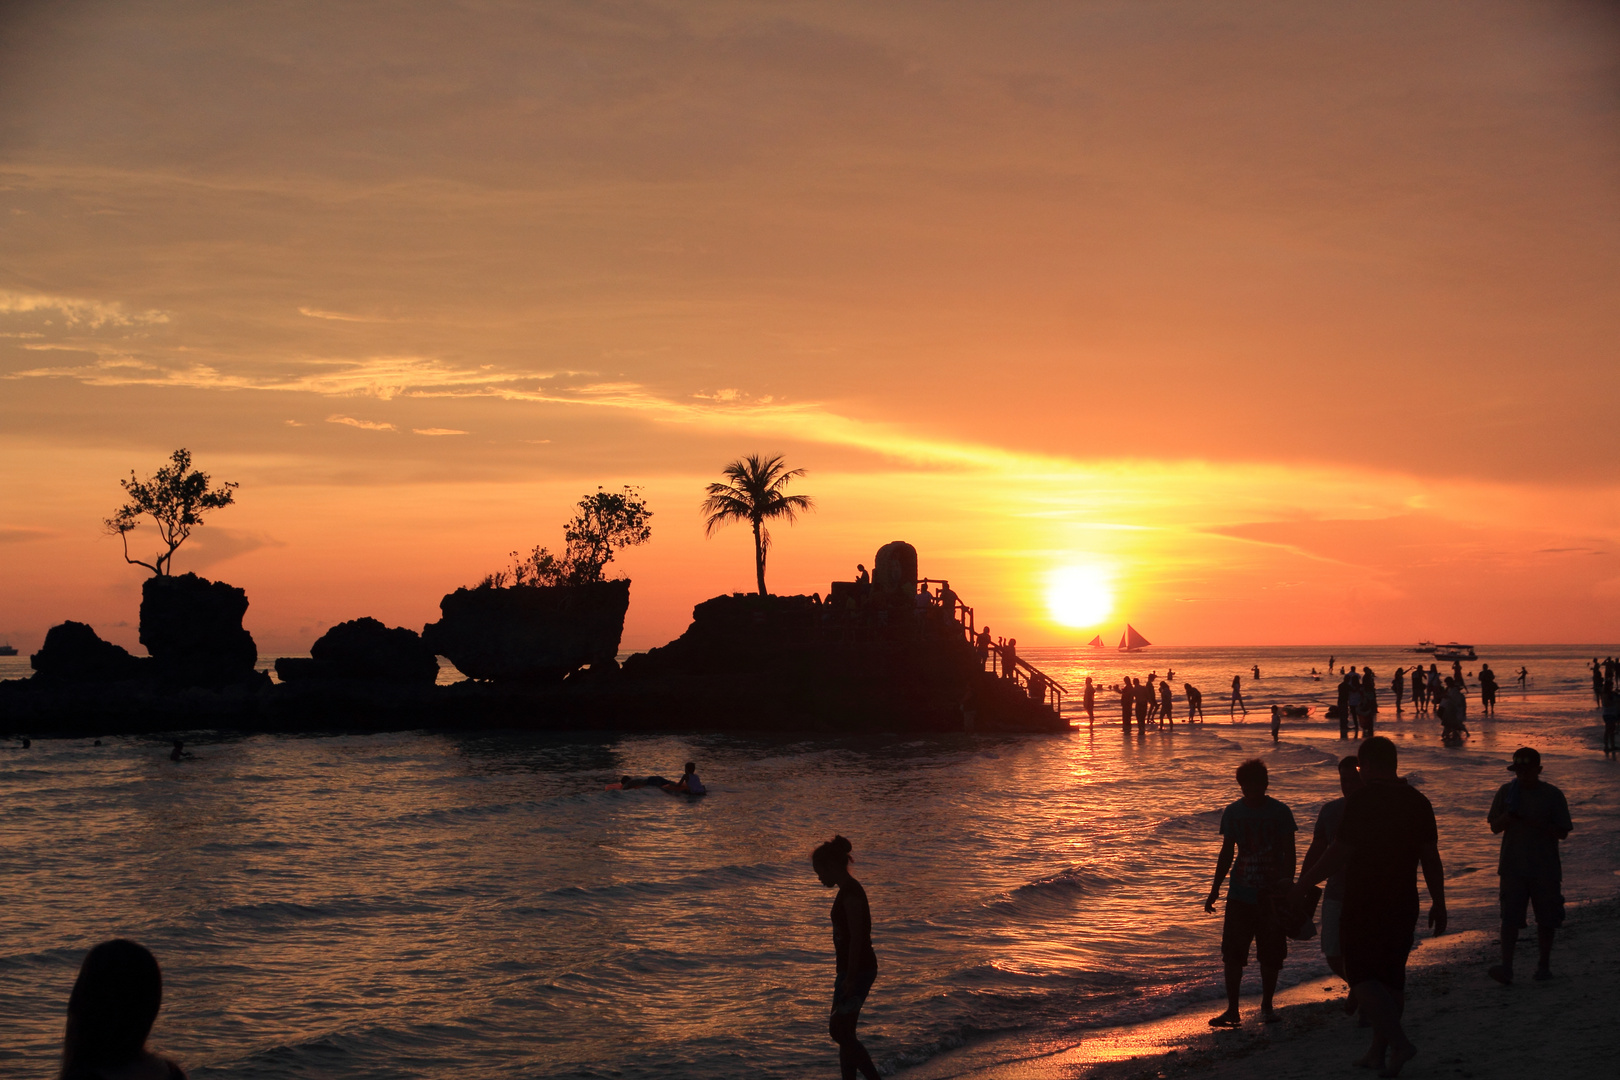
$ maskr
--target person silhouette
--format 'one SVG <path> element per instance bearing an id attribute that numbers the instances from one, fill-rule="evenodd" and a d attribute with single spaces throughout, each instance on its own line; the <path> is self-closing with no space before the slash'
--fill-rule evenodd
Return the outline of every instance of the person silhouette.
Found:
<path id="1" fill-rule="evenodd" d="M 1271 707 L 1271 733 L 1274 743 L 1279 742 L 1281 724 L 1282 718 L 1281 707 L 1274 703 Z"/>
<path id="2" fill-rule="evenodd" d="M 839 889 L 830 913 L 833 929 L 836 971 L 828 1029 L 830 1037 L 838 1044 L 842 1080 L 854 1080 L 858 1072 L 868 1080 L 880 1080 L 878 1070 L 856 1034 L 860 1011 L 877 976 L 877 962 L 871 936 L 871 917 L 868 899 L 862 885 L 850 874 L 852 844 L 840 835 L 815 848 L 810 859 L 815 873 L 825 887 Z"/>
<path id="3" fill-rule="evenodd" d="M 1524 746 L 1514 752 L 1509 769 L 1516 779 L 1500 786 L 1486 817 L 1493 833 L 1503 835 L 1499 860 L 1501 922 L 1501 964 L 1488 969 L 1489 977 L 1505 985 L 1513 982 L 1513 958 L 1519 930 L 1527 926 L 1526 912 L 1533 907 L 1537 929 L 1539 956 L 1534 978 L 1539 981 L 1551 978 L 1550 959 L 1556 929 L 1563 925 L 1564 913 L 1558 843 L 1567 838 L 1573 826 L 1565 796 L 1557 787 L 1540 779 L 1542 768 L 1538 750 Z"/>
<path id="4" fill-rule="evenodd" d="M 1168 724 L 1173 727 L 1173 699 L 1171 685 L 1167 679 L 1159 683 L 1160 701 L 1160 711 L 1159 715 L 1161 726 Z"/>
<path id="5" fill-rule="evenodd" d="M 1395 701 L 1397 720 L 1402 710 L 1402 704 L 1405 688 L 1405 669 L 1398 666 L 1393 674 L 1391 688 Z"/>
<path id="6" fill-rule="evenodd" d="M 1016 645 L 1016 639 L 1009 637 L 1002 648 L 1003 677 L 1010 679 L 1015 678 L 1018 661 Z"/>
<path id="7" fill-rule="evenodd" d="M 1095 718 L 1095 699 L 1096 689 L 1091 676 L 1086 676 L 1084 682 L 1082 703 L 1088 717 L 1088 729 L 1094 728 Z"/>
<path id="8" fill-rule="evenodd" d="M 186 1073 L 177 1063 L 147 1051 L 146 1041 L 162 1004 L 162 971 L 150 951 L 132 940 L 116 939 L 94 946 L 85 957 L 69 996 L 60 1080 L 102 1080 L 111 1076 L 158 1080 L 186 1080 Z"/>
<path id="9" fill-rule="evenodd" d="M 1620 688 L 1610 686 L 1605 688 L 1601 701 L 1604 736 L 1603 748 L 1605 755 L 1616 753 L 1620 748 L 1617 744 L 1617 727 L 1620 727 Z"/>
<path id="10" fill-rule="evenodd" d="M 1364 667 L 1361 682 L 1359 718 L 1363 737 L 1373 735 L 1378 711 L 1377 694 L 1375 677 L 1370 667 Z"/>
<path id="11" fill-rule="evenodd" d="M 975 638 L 974 645 L 979 665 L 982 670 L 986 666 L 990 653 L 992 639 L 990 629 L 986 624 L 979 632 Z"/>
<path id="12" fill-rule="evenodd" d="M 189 752 L 185 751 L 183 741 L 175 738 L 172 742 L 172 748 L 170 756 L 170 761 L 177 762 L 192 756 Z"/>
<path id="13" fill-rule="evenodd" d="M 1278 977 L 1288 949 L 1281 908 L 1294 877 L 1296 822 L 1288 806 L 1267 795 L 1269 780 L 1265 764 L 1256 758 L 1241 763 L 1235 776 L 1243 797 L 1225 808 L 1218 829 L 1223 839 L 1213 883 L 1203 908 L 1212 914 L 1229 870 L 1232 874 L 1225 910 L 1221 947 L 1228 1008 L 1208 1022 L 1215 1027 L 1239 1027 L 1239 1001 L 1243 968 L 1247 965 L 1250 945 L 1253 941 L 1262 976 L 1261 1020 L 1269 1022 L 1279 1019 L 1272 1006 Z"/>
<path id="14" fill-rule="evenodd" d="M 1498 686 L 1494 672 L 1487 663 L 1482 665 L 1478 675 L 1481 699 L 1481 709 L 1482 715 L 1489 716 L 1494 715 Z"/>
<path id="15" fill-rule="evenodd" d="M 1252 675 L 1254 679 L 1258 681 L 1261 677 L 1260 670 L 1257 664 L 1252 666 Z"/>
<path id="16" fill-rule="evenodd" d="M 1241 706 L 1244 717 L 1248 713 L 1241 694 L 1241 679 L 1240 675 L 1234 675 L 1231 684 L 1231 698 L 1229 706 L 1229 717 L 1237 710 Z"/>
<path id="17" fill-rule="evenodd" d="M 1526 666 L 1521 666 L 1517 674 L 1517 681 L 1519 681 L 1522 692 L 1527 688 L 1528 671 Z"/>
<path id="18" fill-rule="evenodd" d="M 1187 722 L 1191 723 L 1195 715 L 1201 723 L 1204 719 L 1201 706 L 1202 700 L 1201 692 L 1189 683 L 1184 682 L 1183 687 L 1187 705 Z"/>
<path id="19" fill-rule="evenodd" d="M 1125 733 L 1129 733 L 1132 725 L 1134 688 L 1129 677 L 1124 677 L 1118 689 L 1121 698 L 1122 716 L 1122 723 Z"/>

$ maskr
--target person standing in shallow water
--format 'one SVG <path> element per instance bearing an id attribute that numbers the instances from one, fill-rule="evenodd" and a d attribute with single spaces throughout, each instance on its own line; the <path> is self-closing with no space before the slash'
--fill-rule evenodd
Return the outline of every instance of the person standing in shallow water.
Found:
<path id="1" fill-rule="evenodd" d="M 1213 883 L 1204 905 L 1206 913 L 1213 913 L 1223 882 L 1231 871 L 1223 928 L 1221 949 L 1228 1002 L 1228 1010 L 1208 1021 L 1212 1027 L 1239 1027 L 1239 1002 L 1243 969 L 1247 965 L 1251 940 L 1261 968 L 1262 984 L 1261 1018 L 1268 1023 L 1279 1019 L 1272 1007 L 1273 995 L 1288 948 L 1281 910 L 1294 876 L 1296 822 L 1288 806 L 1266 795 L 1269 781 L 1266 765 L 1256 758 L 1240 764 L 1235 775 L 1243 796 L 1224 810 L 1219 827 L 1223 840 Z"/>
<path id="2" fill-rule="evenodd" d="M 1088 717 L 1088 729 L 1093 728 L 1095 723 L 1095 697 L 1096 689 L 1091 676 L 1087 676 L 1084 681 L 1083 694 L 1083 705 Z"/>
<path id="3" fill-rule="evenodd" d="M 1241 707 L 1244 717 L 1248 713 L 1241 694 L 1241 675 L 1233 675 L 1231 687 L 1231 698 L 1229 706 L 1229 716 L 1233 715 L 1237 709 Z"/>
<path id="4" fill-rule="evenodd" d="M 94 947 L 85 957 L 69 997 L 60 1080 L 186 1080 L 186 1074 L 177 1063 L 149 1052 L 145 1045 L 162 1003 L 162 979 L 160 967 L 150 951 L 133 941 L 117 938 Z"/>
<path id="5" fill-rule="evenodd" d="M 879 1080 L 879 1071 L 856 1035 L 859 1013 L 876 978 L 877 963 L 871 937 L 871 917 L 866 892 L 850 872 L 852 844 L 840 835 L 814 849 L 811 858 L 813 869 L 824 887 L 839 889 L 831 910 L 836 969 L 828 1032 L 838 1045 L 842 1080 L 854 1080 L 857 1072 L 868 1080 Z"/>

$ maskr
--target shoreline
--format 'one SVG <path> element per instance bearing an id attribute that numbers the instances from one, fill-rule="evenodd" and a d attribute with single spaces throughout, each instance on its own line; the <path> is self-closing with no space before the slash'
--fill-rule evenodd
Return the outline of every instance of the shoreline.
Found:
<path id="1" fill-rule="evenodd" d="M 1438 1076 L 1514 1080 L 1530 1075 L 1602 1075 L 1620 1043 L 1611 1013 L 1620 996 L 1620 973 L 1612 959 L 1620 953 L 1620 895 L 1570 906 L 1553 951 L 1554 980 L 1538 984 L 1528 977 L 1535 964 L 1535 923 L 1520 933 L 1514 986 L 1500 986 L 1486 975 L 1487 967 L 1500 960 L 1495 930 L 1473 930 L 1423 940 L 1409 968 L 1406 1028 L 1419 1053 L 1402 1071 L 1402 1077 Z M 1210 1029 L 1206 1021 L 1223 1003 L 1212 998 L 1158 1020 L 1098 1029 L 1044 1043 L 1039 1035 L 1016 1033 L 954 1050 L 895 1074 L 909 1080 L 1146 1080 L 1194 1075 L 1229 1080 L 1264 1075 L 1271 1080 L 1319 1080 L 1323 1075 L 1376 1076 L 1351 1064 L 1365 1049 L 1371 1033 L 1343 1012 L 1344 982 L 1333 976 L 1311 978 L 1276 994 L 1280 1023 L 1260 1025 L 1257 993 L 1242 998 L 1243 1027 L 1227 1030 Z"/>

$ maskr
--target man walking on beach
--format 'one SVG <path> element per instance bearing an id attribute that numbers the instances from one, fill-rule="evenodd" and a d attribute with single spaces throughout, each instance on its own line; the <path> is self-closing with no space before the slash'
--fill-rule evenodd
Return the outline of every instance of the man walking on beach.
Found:
<path id="1" fill-rule="evenodd" d="M 1231 870 L 1221 947 L 1228 1002 L 1227 1010 L 1209 1022 L 1212 1027 L 1239 1027 L 1239 1001 L 1243 969 L 1248 961 L 1250 942 L 1254 943 L 1262 978 L 1261 1019 L 1267 1023 L 1278 1018 L 1272 1007 L 1273 996 L 1287 947 L 1282 910 L 1295 868 L 1295 819 L 1287 806 L 1266 794 L 1270 782 L 1265 764 L 1256 758 L 1240 764 L 1235 775 L 1243 797 L 1224 810 L 1219 827 L 1223 840 L 1212 887 L 1205 903 L 1205 911 L 1213 914 L 1223 881 Z"/>
<path id="2" fill-rule="evenodd" d="M 1361 742 L 1357 756 L 1364 787 L 1347 796 L 1338 836 L 1324 857 L 1302 874 L 1289 899 L 1298 904 L 1309 886 L 1323 881 L 1342 869 L 1345 873 L 1345 891 L 1340 930 L 1345 969 L 1352 999 L 1373 1027 L 1372 1044 L 1358 1065 L 1381 1069 L 1380 1076 L 1395 1077 L 1417 1051 L 1402 1028 L 1406 961 L 1413 943 L 1419 910 L 1415 876 L 1420 865 L 1432 904 L 1428 921 L 1437 936 L 1446 930 L 1443 868 L 1437 846 L 1437 826 L 1431 802 L 1397 774 L 1397 749 L 1389 739 L 1376 735 Z"/>
<path id="3" fill-rule="evenodd" d="M 1509 768 L 1517 777 L 1498 789 L 1487 816 L 1493 833 L 1503 835 L 1499 861 L 1502 963 L 1487 970 L 1490 977 L 1507 986 L 1513 983 L 1513 958 L 1519 930 L 1527 925 L 1527 908 L 1534 908 L 1540 959 L 1533 977 L 1539 981 L 1551 978 L 1550 957 L 1556 929 L 1563 924 L 1564 912 L 1558 844 L 1573 828 L 1565 796 L 1557 787 L 1540 779 L 1542 768 L 1538 750 L 1523 746 L 1515 751 Z"/>
<path id="4" fill-rule="evenodd" d="M 1357 757 L 1348 755 L 1340 760 L 1338 767 L 1341 797 L 1324 804 L 1315 823 L 1312 840 L 1302 862 L 1301 876 L 1308 875 L 1317 862 L 1324 857 L 1338 835 L 1348 797 L 1362 786 Z M 1328 966 L 1337 976 L 1345 977 L 1341 931 L 1341 920 L 1345 887 L 1345 871 L 1342 869 L 1328 877 L 1321 903 L 1320 944 Z"/>

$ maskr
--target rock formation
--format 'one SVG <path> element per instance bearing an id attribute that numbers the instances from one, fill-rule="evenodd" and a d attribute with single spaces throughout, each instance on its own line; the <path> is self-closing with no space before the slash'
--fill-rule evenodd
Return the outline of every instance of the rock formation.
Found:
<path id="1" fill-rule="evenodd" d="M 333 626 L 311 647 L 311 658 L 279 658 L 276 662 L 277 676 L 284 682 L 347 679 L 432 686 L 437 680 L 439 665 L 433 651 L 426 647 L 417 633 L 407 628 L 390 628 L 374 618 L 363 617 Z"/>
<path id="2" fill-rule="evenodd" d="M 893 541 L 880 547 L 875 557 L 872 573 L 872 588 L 875 593 L 885 593 L 903 596 L 909 600 L 917 592 L 918 570 L 918 553 L 912 545 L 903 541 Z"/>
<path id="3" fill-rule="evenodd" d="M 178 576 L 154 576 L 144 581 L 140 617 L 140 640 L 152 657 L 157 676 L 167 685 L 217 688 L 255 680 L 256 647 L 250 634 L 241 624 L 249 603 L 244 590 L 219 582 L 213 582 L 190 573 Z"/>
<path id="4" fill-rule="evenodd" d="M 617 653 L 629 600 L 630 581 L 623 579 L 573 586 L 524 586 L 461 588 L 441 599 L 441 619 L 423 628 L 422 641 L 433 653 L 447 657 L 461 672 L 474 679 L 540 683 L 557 682 L 587 664 L 595 668 L 612 666 Z"/>
<path id="5" fill-rule="evenodd" d="M 99 638 L 91 626 L 76 621 L 67 621 L 49 629 L 41 649 L 30 657 L 31 666 L 41 681 L 64 684 L 116 682 L 144 678 L 148 673 L 149 661 L 134 656 L 122 647 Z"/>

